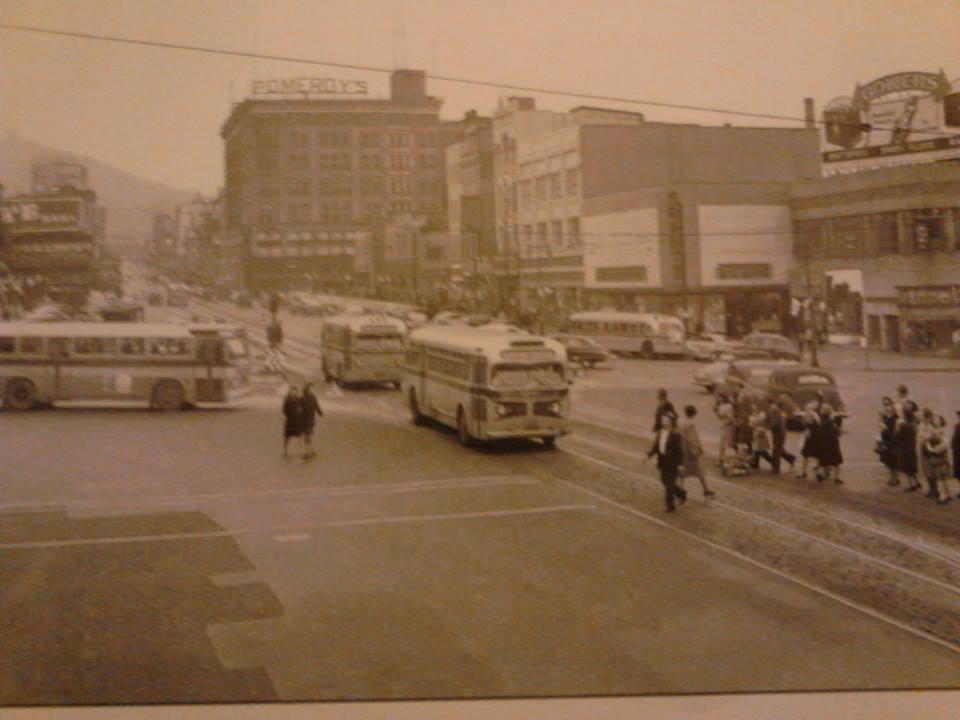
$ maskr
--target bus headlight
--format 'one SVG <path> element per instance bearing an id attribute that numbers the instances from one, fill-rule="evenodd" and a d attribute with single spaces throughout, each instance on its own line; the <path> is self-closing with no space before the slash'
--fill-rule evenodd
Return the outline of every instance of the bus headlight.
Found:
<path id="1" fill-rule="evenodd" d="M 498 417 L 504 417 L 510 413 L 510 408 L 506 405 L 502 403 L 495 403 L 495 410 Z"/>

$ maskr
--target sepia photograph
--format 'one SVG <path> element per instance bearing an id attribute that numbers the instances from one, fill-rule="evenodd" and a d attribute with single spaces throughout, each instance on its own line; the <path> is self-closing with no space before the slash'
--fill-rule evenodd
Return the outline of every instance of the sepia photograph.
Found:
<path id="1" fill-rule="evenodd" d="M 619 718 L 956 717 L 960 680 L 960 2 L 945 0 L 0 0 L 0 712 L 14 719 L 65 717 Z"/>

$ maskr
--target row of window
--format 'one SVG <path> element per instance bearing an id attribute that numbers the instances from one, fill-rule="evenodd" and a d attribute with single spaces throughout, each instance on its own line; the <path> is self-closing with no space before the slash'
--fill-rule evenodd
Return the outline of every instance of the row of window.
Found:
<path id="1" fill-rule="evenodd" d="M 0 337 L 0 355 L 19 355 L 60 357 L 79 356 L 139 356 L 148 355 L 162 357 L 187 356 L 191 355 L 193 346 L 191 342 L 184 338 L 109 338 L 87 337 L 68 338 L 12 337 Z"/>
<path id="2" fill-rule="evenodd" d="M 521 253 L 530 256 L 538 256 L 548 252 L 552 249 L 579 249 L 582 245 L 582 239 L 580 235 L 580 218 L 570 218 L 565 221 L 559 220 L 522 225 L 520 235 L 516 239 Z M 518 226 L 513 226 L 512 232 L 516 234 Z"/>
<path id="3" fill-rule="evenodd" d="M 923 208 L 911 210 L 838 217 L 794 222 L 794 252 L 799 257 L 842 258 L 908 253 L 948 251 L 951 234 L 960 241 L 960 208 Z"/>
<path id="4" fill-rule="evenodd" d="M 580 176 L 578 167 L 542 175 L 532 179 L 520 180 L 519 185 L 519 204 L 516 210 L 534 207 L 539 204 L 568 197 L 575 197 L 579 195 L 580 189 Z"/>
<path id="5" fill-rule="evenodd" d="M 357 204 L 354 211 L 354 204 L 350 202 L 313 204 L 293 202 L 287 205 L 285 214 L 281 213 L 281 208 L 274 206 L 262 206 L 258 208 L 255 218 L 256 226 L 261 227 L 273 227 L 286 222 L 306 223 L 311 222 L 347 222 L 357 219 L 380 219 L 387 213 L 394 215 L 418 213 L 435 216 L 443 212 L 440 202 L 422 202 L 416 203 L 406 200 L 397 200 L 386 203 L 374 202 Z"/>
<path id="6" fill-rule="evenodd" d="M 285 145 L 291 148 L 308 148 L 312 145 L 323 148 L 351 146 L 354 136 L 359 147 L 372 148 L 387 146 L 395 148 L 418 147 L 432 148 L 438 146 L 438 135 L 436 131 L 430 130 L 417 132 L 405 131 L 359 131 L 353 133 L 348 129 L 325 129 L 317 131 L 293 130 L 285 134 Z M 255 141 L 259 149 L 280 150 L 282 135 L 278 132 L 265 131 L 257 134 Z"/>
<path id="7" fill-rule="evenodd" d="M 322 171 L 351 171 L 357 167 L 361 170 L 378 170 L 388 167 L 391 171 L 402 172 L 412 171 L 416 166 L 421 170 L 437 170 L 441 168 L 442 160 L 441 156 L 435 153 L 427 153 L 414 155 L 407 153 L 396 153 L 387 155 L 363 154 L 356 157 L 348 153 L 322 153 L 317 156 L 312 169 Z M 257 156 L 257 172 L 267 174 L 280 173 L 283 165 L 290 172 L 311 172 L 311 156 L 305 153 L 292 153 L 285 156 L 285 162 L 282 166 L 280 155 L 273 152 L 261 151 Z"/>
<path id="8" fill-rule="evenodd" d="M 294 198 L 310 197 L 314 188 L 320 196 L 352 195 L 354 188 L 354 179 L 349 177 L 340 178 L 335 177 L 313 180 L 306 178 L 290 178 L 287 182 L 287 195 Z M 422 179 L 415 181 L 410 176 L 389 177 L 389 191 L 391 195 L 412 195 L 415 187 L 418 195 L 441 195 L 444 189 L 442 180 L 436 178 Z M 361 195 L 383 195 L 388 186 L 383 177 L 360 177 L 357 187 Z M 264 198 L 275 198 L 280 196 L 278 184 L 266 184 L 259 187 L 259 197 Z"/>

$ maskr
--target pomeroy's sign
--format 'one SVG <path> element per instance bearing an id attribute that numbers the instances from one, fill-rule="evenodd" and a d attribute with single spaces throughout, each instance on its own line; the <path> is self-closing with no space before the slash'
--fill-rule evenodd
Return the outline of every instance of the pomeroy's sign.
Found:
<path id="1" fill-rule="evenodd" d="M 276 95 L 283 94 L 306 95 L 366 95 L 368 91 L 368 82 L 360 80 L 347 80 L 336 78 L 308 77 L 298 78 L 257 80 L 253 81 L 252 90 L 253 95 Z"/>

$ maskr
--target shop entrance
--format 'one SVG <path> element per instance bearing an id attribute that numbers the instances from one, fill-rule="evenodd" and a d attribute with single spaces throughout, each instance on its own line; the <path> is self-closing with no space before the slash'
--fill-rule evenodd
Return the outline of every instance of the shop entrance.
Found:
<path id="1" fill-rule="evenodd" d="M 883 349 L 896 352 L 900 351 L 899 317 L 895 315 L 884 315 L 883 320 L 884 338 Z"/>

